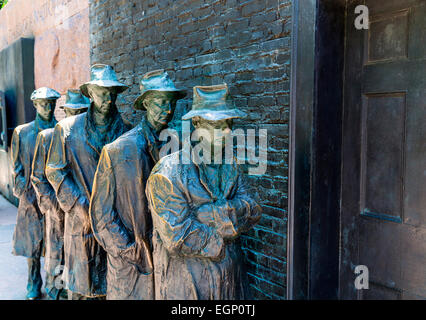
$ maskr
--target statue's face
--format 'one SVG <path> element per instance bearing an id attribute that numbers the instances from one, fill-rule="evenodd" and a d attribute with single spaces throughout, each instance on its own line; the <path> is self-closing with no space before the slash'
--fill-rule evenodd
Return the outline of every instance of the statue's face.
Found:
<path id="1" fill-rule="evenodd" d="M 155 129 L 159 130 L 166 127 L 168 123 L 172 120 L 176 105 L 176 99 L 174 93 L 160 92 L 152 92 L 142 101 L 147 111 L 147 119 Z"/>
<path id="2" fill-rule="evenodd" d="M 213 153 L 214 148 L 217 147 L 224 149 L 225 145 L 225 141 L 226 137 L 230 135 L 232 130 L 232 126 L 233 122 L 232 119 L 218 120 L 207 120 L 200 117 L 194 117 L 192 121 L 195 128 L 198 129 L 203 129 L 207 131 L 208 135 L 202 137 L 203 143 L 207 143 L 211 145 L 212 151 Z M 219 130 L 221 134 L 215 136 L 215 130 Z"/>
<path id="3" fill-rule="evenodd" d="M 52 119 L 54 110 L 56 105 L 56 100 L 41 99 L 37 99 L 33 101 L 33 103 L 37 111 L 37 112 L 42 119 L 46 121 L 50 121 Z"/>
<path id="4" fill-rule="evenodd" d="M 64 110 L 67 118 L 68 117 L 73 116 L 83 113 L 87 111 L 87 109 L 81 109 L 83 108 L 77 109 L 69 108 L 65 107 Z"/>
<path id="5" fill-rule="evenodd" d="M 89 95 L 93 102 L 95 108 L 97 112 L 105 116 L 110 114 L 115 104 L 117 98 L 117 94 L 115 90 L 111 88 L 108 88 L 95 85 L 90 85 L 87 89 Z"/>

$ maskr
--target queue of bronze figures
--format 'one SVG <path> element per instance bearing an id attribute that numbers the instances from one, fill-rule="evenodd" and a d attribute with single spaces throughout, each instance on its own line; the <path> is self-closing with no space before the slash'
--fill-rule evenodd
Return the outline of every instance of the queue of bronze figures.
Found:
<path id="1" fill-rule="evenodd" d="M 67 117 L 57 123 L 53 114 L 60 93 L 45 86 L 34 91 L 30 97 L 37 112 L 35 121 L 15 127 L 12 139 L 11 151 L 13 171 L 14 193 L 19 199 L 18 216 L 13 238 L 13 254 L 27 257 L 28 265 L 27 300 L 40 299 L 42 283 L 40 257 L 44 255 L 46 272 L 45 289 L 49 299 L 87 300 L 92 299 L 218 299 L 246 299 L 250 297 L 240 239 L 240 234 L 251 229 L 260 220 L 261 208 L 247 193 L 247 184 L 236 162 L 220 164 L 191 162 L 184 164 L 178 160 L 184 149 L 160 158 L 160 150 L 164 143 L 159 138 L 160 131 L 167 127 L 173 116 L 177 100 L 186 96 L 186 90 L 176 88 L 166 71 L 157 70 L 146 73 L 140 81 L 141 93 L 132 107 L 146 112 L 140 123 L 134 128 L 127 127 L 116 107 L 117 96 L 129 87 L 119 82 L 112 67 L 103 63 L 91 66 L 91 80 L 81 85 L 79 89 L 68 90 L 63 108 Z M 181 119 L 191 120 L 195 129 L 230 131 L 234 118 L 241 118 L 246 115 L 233 104 L 226 84 L 208 86 L 193 87 L 192 109 Z M 203 139 L 200 143 L 215 144 L 215 140 Z"/>

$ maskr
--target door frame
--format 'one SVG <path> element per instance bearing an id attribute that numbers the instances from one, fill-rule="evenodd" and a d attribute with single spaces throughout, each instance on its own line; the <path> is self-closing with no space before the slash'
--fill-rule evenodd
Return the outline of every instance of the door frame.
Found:
<path id="1" fill-rule="evenodd" d="M 344 44 L 346 0 L 293 0 L 292 55 L 291 68 L 290 111 L 289 180 L 287 263 L 287 299 L 338 299 L 339 282 L 340 204 L 341 182 L 341 158 L 344 58 Z"/>

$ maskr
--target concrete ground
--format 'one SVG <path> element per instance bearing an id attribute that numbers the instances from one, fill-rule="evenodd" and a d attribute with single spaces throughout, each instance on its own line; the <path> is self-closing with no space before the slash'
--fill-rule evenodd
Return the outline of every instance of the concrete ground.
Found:
<path id="1" fill-rule="evenodd" d="M 12 241 L 15 224 L 16 224 L 17 208 L 0 195 L 0 300 L 24 300 L 26 295 L 27 273 L 27 263 L 25 257 L 17 256 L 12 255 Z M 43 284 L 45 277 L 45 273 L 43 269 L 43 257 L 42 260 L 42 272 Z M 43 287 L 42 291 L 45 298 L 46 295 Z"/>

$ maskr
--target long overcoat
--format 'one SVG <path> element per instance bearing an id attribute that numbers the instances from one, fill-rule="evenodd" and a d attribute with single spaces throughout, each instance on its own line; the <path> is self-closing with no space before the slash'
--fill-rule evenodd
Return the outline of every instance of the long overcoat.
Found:
<path id="1" fill-rule="evenodd" d="M 65 265 L 63 273 L 63 277 L 66 288 L 73 292 L 89 297 L 106 296 L 106 253 L 97 242 L 91 229 L 89 214 L 89 202 L 95 173 L 102 148 L 106 144 L 111 142 L 128 130 L 117 111 L 113 122 L 110 126 L 101 128 L 96 126 L 92 113 L 93 105 L 91 105 L 86 113 L 63 119 L 55 126 L 46 166 L 46 177 L 54 189 L 60 206 L 65 213 L 64 240 L 64 255 Z"/>
<path id="2" fill-rule="evenodd" d="M 156 299 L 185 300 L 191 299 L 200 300 L 244 299 L 248 297 L 247 283 L 239 237 L 241 233 L 250 229 L 259 221 L 261 214 L 261 207 L 248 196 L 245 183 L 236 164 L 223 164 L 217 174 L 219 184 L 212 185 L 209 180 L 205 164 L 197 165 L 192 162 L 183 165 L 181 151 L 162 158 L 153 169 L 147 183 L 146 191 L 153 220 L 153 256 Z"/>
<path id="3" fill-rule="evenodd" d="M 64 212 L 60 207 L 55 194 L 54 190 L 48 181 L 45 172 L 47 156 L 54 130 L 53 127 L 42 131 L 38 134 L 35 149 L 32 167 L 31 181 L 36 194 L 40 211 L 44 214 L 45 224 L 45 269 L 47 273 L 52 274 L 58 273 L 63 265 L 63 258 L 64 216 Z"/>
<path id="4" fill-rule="evenodd" d="M 54 119 L 50 122 L 43 121 L 37 114 L 35 121 L 16 127 L 13 133 L 11 147 L 12 172 L 14 184 L 13 191 L 15 196 L 19 198 L 18 215 L 13 237 L 13 254 L 27 257 L 28 258 L 39 258 L 43 253 L 44 244 L 43 240 L 44 236 L 44 216 L 40 211 L 38 206 L 35 192 L 31 183 L 31 174 L 34 149 L 38 133 L 42 130 L 53 126 L 57 123 Z"/>
<path id="5" fill-rule="evenodd" d="M 154 288 L 152 254 L 151 248 L 152 222 L 145 193 L 146 182 L 153 167 L 158 160 L 159 148 L 159 140 L 145 118 L 139 125 L 103 148 L 95 178 L 90 205 L 90 215 L 95 236 L 108 254 L 107 291 L 107 299 L 121 300 L 128 299 L 141 300 L 154 299 Z"/>

